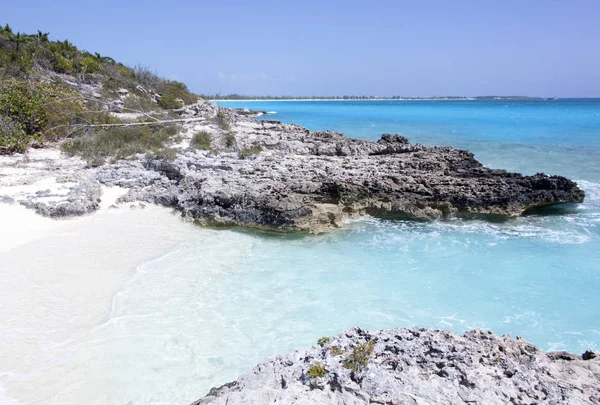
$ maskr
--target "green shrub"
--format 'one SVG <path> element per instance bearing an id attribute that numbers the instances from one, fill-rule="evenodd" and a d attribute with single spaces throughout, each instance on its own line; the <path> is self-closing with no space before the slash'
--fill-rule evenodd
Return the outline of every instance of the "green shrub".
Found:
<path id="1" fill-rule="evenodd" d="M 220 111 L 216 114 L 216 115 L 215 119 L 218 126 L 222 129 L 228 131 L 230 131 L 231 127 L 231 124 L 229 118 L 224 112 Z"/>
<path id="2" fill-rule="evenodd" d="M 190 144 L 193 148 L 207 150 L 211 150 L 212 148 L 211 141 L 212 143 L 211 135 L 206 131 L 201 131 L 194 134 L 191 140 Z"/>
<path id="3" fill-rule="evenodd" d="M 98 71 L 100 67 L 100 65 L 97 59 L 93 57 L 89 56 L 84 58 L 83 58 L 80 63 L 81 68 L 82 72 L 87 73 L 93 73 Z"/>
<path id="4" fill-rule="evenodd" d="M 314 362 L 308 369 L 306 373 L 307 376 L 314 379 L 326 376 L 328 372 L 325 367 L 324 365 L 319 362 Z"/>
<path id="5" fill-rule="evenodd" d="M 4 117 L 0 115 L 0 154 L 15 153 L 15 152 L 19 153 L 25 151 L 30 143 L 31 137 L 25 134 L 21 126 L 15 123 L 8 117 Z"/>
<path id="6" fill-rule="evenodd" d="M 258 145 L 256 145 L 249 148 L 245 148 L 240 151 L 239 154 L 242 159 L 244 159 L 248 157 L 249 156 L 256 155 L 263 151 L 262 146 Z M 322 339 L 319 339 L 319 343 L 320 341 Z"/>
<path id="7" fill-rule="evenodd" d="M 353 351 L 348 357 L 345 362 L 344 367 L 351 370 L 351 371 L 356 372 L 361 368 L 367 366 L 368 362 L 368 358 L 373 352 L 374 346 L 376 342 L 374 340 L 370 340 L 361 344 L 359 344 L 354 347 Z"/>
<path id="8" fill-rule="evenodd" d="M 198 97 L 189 91 L 186 85 L 177 81 L 162 81 L 156 85 L 156 90 L 160 95 L 159 104 L 162 108 L 169 109 L 175 109 L 183 107 L 183 104 L 177 99 L 181 99 L 186 104 L 192 104 L 197 103 Z"/>
<path id="9" fill-rule="evenodd" d="M 139 153 L 148 153 L 159 157 L 161 153 L 172 156 L 166 149 L 166 143 L 174 137 L 182 128 L 174 125 L 158 126 L 138 126 L 107 128 L 91 130 L 76 138 L 65 141 L 62 145 L 62 149 L 67 153 L 80 156 L 92 164 L 103 161 L 108 158 L 121 159 Z"/>
<path id="10" fill-rule="evenodd" d="M 120 63 L 118 64 L 118 68 L 122 75 L 131 78 L 135 78 L 135 71 L 132 69 Z"/>
<path id="11" fill-rule="evenodd" d="M 0 45 L 0 76 L 15 77 L 25 77 L 30 74 L 34 65 L 34 61 L 32 55 L 22 52 L 18 52 L 9 48 L 2 48 Z"/>
<path id="12" fill-rule="evenodd" d="M 73 67 L 73 66 L 70 60 L 66 58 L 61 55 L 57 54 L 56 56 L 55 54 L 54 70 L 60 73 L 68 73 L 72 71 Z"/>
<path id="13" fill-rule="evenodd" d="M 225 142 L 226 146 L 230 148 L 234 146 L 236 142 L 236 140 L 235 136 L 232 132 L 228 132 L 225 137 Z"/>
<path id="14" fill-rule="evenodd" d="M 331 341 L 331 338 L 329 337 L 320 337 L 317 342 L 320 347 L 323 347 Z"/>
<path id="15" fill-rule="evenodd" d="M 66 134 L 69 130 L 69 125 L 76 122 L 82 118 L 84 111 L 83 102 L 75 91 L 62 85 L 29 81 L 23 81 L 15 79 L 0 80 L 0 115 L 8 118 L 15 124 L 19 126 L 25 135 L 40 142 L 44 140 L 57 140 Z"/>
<path id="16" fill-rule="evenodd" d="M 330 349 L 330 353 L 334 356 L 339 356 L 343 355 L 343 353 L 342 349 L 338 346 L 332 346 Z"/>

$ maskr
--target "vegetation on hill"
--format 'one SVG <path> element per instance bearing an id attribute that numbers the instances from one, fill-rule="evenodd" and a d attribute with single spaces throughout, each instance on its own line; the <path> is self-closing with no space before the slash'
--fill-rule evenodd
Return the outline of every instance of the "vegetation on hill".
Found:
<path id="1" fill-rule="evenodd" d="M 49 39 L 49 34 L 41 31 L 31 34 L 16 32 L 7 24 L 0 28 L 0 154 L 23 152 L 30 147 L 40 147 L 49 141 L 68 140 L 64 148 L 68 152 L 82 155 L 96 162 L 110 156 L 123 157 L 130 153 L 144 152 L 144 147 L 148 146 L 153 151 L 159 151 L 168 138 L 177 132 L 171 124 L 168 129 L 162 128 L 170 116 L 168 111 L 197 102 L 198 96 L 190 92 L 185 84 L 161 78 L 146 67 L 129 67 L 109 57 L 81 50 L 67 40 L 53 41 Z M 114 115 L 114 111 L 137 113 L 137 121 L 148 125 L 129 126 Z M 93 146 L 99 148 L 96 153 L 92 153 Z"/>

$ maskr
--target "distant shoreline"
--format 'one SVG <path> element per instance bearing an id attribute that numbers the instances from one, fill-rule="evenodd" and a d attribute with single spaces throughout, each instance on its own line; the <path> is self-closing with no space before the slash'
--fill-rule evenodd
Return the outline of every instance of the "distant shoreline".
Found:
<path id="1" fill-rule="evenodd" d="M 253 99 L 207 99 L 211 102 L 262 102 L 277 102 L 300 101 L 489 101 L 491 100 L 506 101 L 516 100 L 521 101 L 552 101 L 559 100 L 559 98 L 526 97 L 525 97 L 450 97 L 446 98 L 386 98 L 350 99 L 328 98 L 291 98 L 279 99 L 275 98 Z"/>

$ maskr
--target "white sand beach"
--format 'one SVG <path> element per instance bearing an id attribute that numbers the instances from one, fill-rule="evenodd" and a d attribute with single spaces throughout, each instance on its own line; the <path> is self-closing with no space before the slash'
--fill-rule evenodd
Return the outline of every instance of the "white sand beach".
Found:
<path id="1" fill-rule="evenodd" d="M 76 404 L 85 399 L 98 401 L 99 392 L 89 392 L 89 397 L 66 387 L 65 381 L 94 381 L 91 375 L 81 375 L 82 370 L 93 373 L 94 367 L 83 367 L 86 361 L 85 350 L 75 350 L 73 343 L 85 342 L 87 333 L 103 322 L 111 310 L 112 298 L 135 271 L 137 266 L 174 248 L 178 243 L 191 237 L 197 229 L 165 208 L 150 205 L 132 210 L 129 205 L 114 209 L 108 208 L 121 192 L 118 188 L 105 190 L 101 211 L 95 214 L 71 220 L 53 220 L 36 215 L 33 211 L 14 204 L 0 204 L 0 221 L 2 228 L 0 235 L 0 360 L 0 404 Z"/>

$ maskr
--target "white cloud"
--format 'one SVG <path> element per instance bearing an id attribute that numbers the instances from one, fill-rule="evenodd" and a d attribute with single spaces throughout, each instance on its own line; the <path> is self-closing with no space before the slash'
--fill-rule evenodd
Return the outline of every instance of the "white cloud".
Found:
<path id="1" fill-rule="evenodd" d="M 224 73 L 220 72 L 218 72 L 217 75 L 219 80 L 224 80 L 226 79 L 226 75 Z"/>

